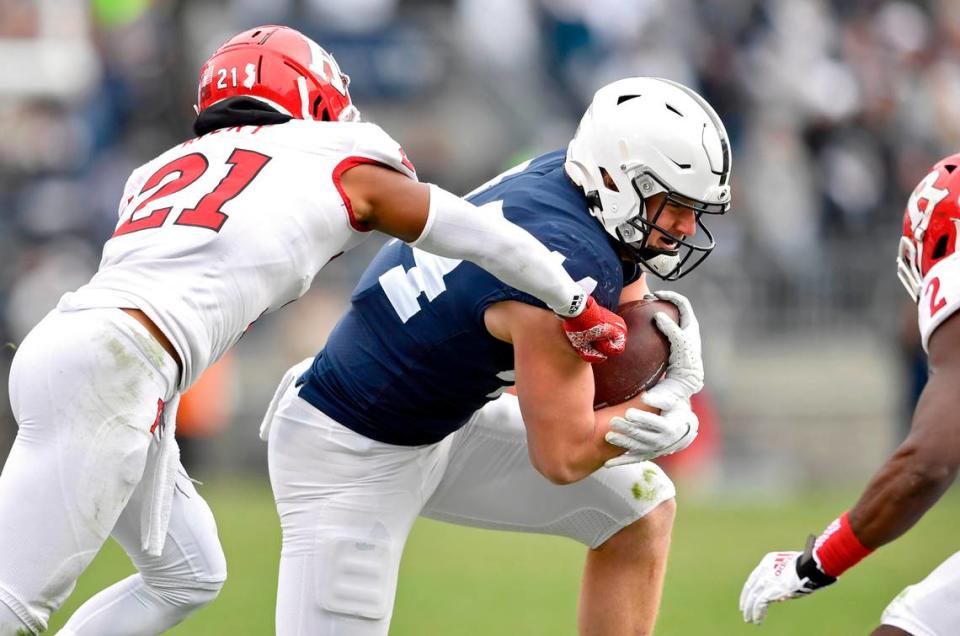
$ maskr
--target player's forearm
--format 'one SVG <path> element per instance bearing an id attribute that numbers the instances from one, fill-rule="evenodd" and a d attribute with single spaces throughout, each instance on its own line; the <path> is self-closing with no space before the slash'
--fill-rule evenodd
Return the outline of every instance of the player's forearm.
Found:
<path id="1" fill-rule="evenodd" d="M 957 467 L 927 456 L 925 452 L 907 443 L 898 450 L 874 477 L 856 505 L 849 513 L 851 528 L 864 546 L 873 550 L 894 540 L 909 530 L 936 502 L 950 485 L 957 473 Z"/>
<path id="2" fill-rule="evenodd" d="M 955 406 L 955 388 L 960 380 L 960 369 L 955 369 L 951 359 L 948 366 L 935 367 L 917 405 L 909 436 L 873 478 L 857 505 L 850 512 L 851 528 L 865 546 L 876 548 L 897 538 L 911 528 L 940 497 L 953 481 L 960 466 L 960 417 Z"/>
<path id="3" fill-rule="evenodd" d="M 531 440 L 531 456 L 537 469 L 555 483 L 573 483 L 586 477 L 603 466 L 606 461 L 623 454 L 624 450 L 605 441 L 605 437 L 609 429 L 609 420 L 615 416 L 622 416 L 627 408 L 642 408 L 646 410 L 653 410 L 637 396 L 626 403 L 597 410 L 576 419 L 559 417 L 557 422 L 563 422 L 552 428 L 556 433 L 545 441 L 541 450 L 534 455 L 534 441 Z"/>
<path id="4" fill-rule="evenodd" d="M 430 210 L 429 217 L 422 233 L 411 245 L 441 256 L 472 261 L 512 287 L 538 298 L 556 313 L 564 316 L 577 315 L 582 309 L 587 294 L 573 281 L 563 268 L 559 259 L 554 257 L 546 247 L 525 230 L 496 214 L 478 212 L 475 206 L 434 185 L 430 185 Z"/>
<path id="5" fill-rule="evenodd" d="M 942 366 L 933 372 L 917 406 L 910 435 L 873 478 L 856 506 L 828 527 L 818 541 L 815 552 L 822 570 L 830 576 L 838 576 L 872 551 L 894 540 L 911 528 L 938 499 L 952 482 L 960 465 L 960 419 L 955 411 L 954 388 L 960 380 L 960 369 Z"/>
<path id="6" fill-rule="evenodd" d="M 536 470 L 553 483 L 560 485 L 573 483 L 582 480 L 602 464 L 597 462 L 598 450 L 592 418 L 588 415 L 584 417 L 573 417 L 568 416 L 558 416 L 551 422 L 543 417 L 532 423 L 525 415 L 528 433 L 528 449 L 531 461 Z"/>

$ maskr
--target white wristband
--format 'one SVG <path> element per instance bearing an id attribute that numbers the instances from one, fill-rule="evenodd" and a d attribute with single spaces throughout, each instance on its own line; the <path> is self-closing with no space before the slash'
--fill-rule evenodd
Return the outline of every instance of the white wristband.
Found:
<path id="1" fill-rule="evenodd" d="M 514 288 L 538 298 L 556 313 L 564 317 L 578 316 L 585 307 L 587 294 L 569 275 L 550 251 L 531 234 L 497 214 L 483 210 L 431 183 L 429 215 L 422 234 L 411 245 L 440 256 L 471 261 Z"/>

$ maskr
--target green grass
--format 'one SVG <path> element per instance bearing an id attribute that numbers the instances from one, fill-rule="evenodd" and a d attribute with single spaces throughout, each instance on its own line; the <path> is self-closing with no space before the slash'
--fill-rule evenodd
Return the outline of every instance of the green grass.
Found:
<path id="1" fill-rule="evenodd" d="M 850 492 L 789 499 L 776 504 L 743 500 L 680 502 L 658 635 L 850 636 L 870 633 L 886 603 L 906 585 L 918 580 L 959 547 L 950 529 L 960 525 L 960 493 L 951 492 L 911 533 L 867 559 L 832 588 L 805 599 L 773 607 L 763 628 L 742 624 L 736 605 L 742 581 L 765 551 L 800 548 L 808 532 L 817 532 L 854 499 Z M 575 633 L 575 609 L 584 548 L 570 541 L 548 537 L 475 530 L 421 520 L 414 528 L 405 553 L 391 635 L 400 636 L 529 634 L 559 636 Z M 213 479 L 202 491 L 213 507 L 227 555 L 230 578 L 218 600 L 169 633 L 176 635 L 272 635 L 279 531 L 267 484 Z M 79 582 L 77 590 L 52 621 L 54 632 L 86 597 L 133 571 L 121 550 L 112 543 L 106 546 Z"/>

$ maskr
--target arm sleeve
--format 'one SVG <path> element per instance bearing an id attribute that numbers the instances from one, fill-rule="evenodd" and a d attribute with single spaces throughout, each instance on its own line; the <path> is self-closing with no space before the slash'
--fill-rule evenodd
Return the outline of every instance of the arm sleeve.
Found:
<path id="1" fill-rule="evenodd" d="M 440 256 L 471 261 L 513 288 L 536 297 L 561 316 L 574 316 L 579 314 L 585 305 L 586 293 L 569 275 L 555 256 L 541 243 L 528 232 L 497 214 L 479 213 L 475 206 L 430 183 L 430 204 L 428 218 L 422 234 L 410 245 Z"/>

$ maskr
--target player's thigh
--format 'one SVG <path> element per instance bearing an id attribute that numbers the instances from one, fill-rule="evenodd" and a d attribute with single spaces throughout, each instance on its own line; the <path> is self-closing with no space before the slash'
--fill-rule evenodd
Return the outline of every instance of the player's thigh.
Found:
<path id="1" fill-rule="evenodd" d="M 155 351 L 144 347 L 150 336 L 142 326 L 118 309 L 99 309 L 74 312 L 52 312 L 26 337 L 15 358 L 10 377 L 11 398 L 19 428 L 16 444 L 32 457 L 33 466 L 28 470 L 38 476 L 57 473 L 58 490 L 80 516 L 109 533 L 118 517 L 108 512 L 116 508 L 117 515 L 142 476 L 160 400 L 168 401 L 176 392 L 177 364 L 154 342 Z"/>
<path id="2" fill-rule="evenodd" d="M 649 462 L 610 469 L 600 469 L 577 483 L 566 485 L 552 484 L 534 469 L 528 456 L 526 435 L 517 399 L 509 393 L 479 410 L 467 425 L 453 436 L 447 467 L 438 487 L 424 508 L 423 515 L 434 519 L 471 526 L 558 535 L 571 538 L 591 547 L 596 547 L 623 528 L 644 516 L 663 502 L 675 496 L 674 485 L 660 468 Z"/>
<path id="3" fill-rule="evenodd" d="M 278 630 L 316 630 L 338 618 L 388 621 L 403 547 L 411 527 L 442 472 L 448 443 L 416 447 L 403 447 L 380 443 L 349 430 L 297 396 L 298 387 L 291 385 L 276 399 L 276 407 L 269 429 L 268 463 L 283 534 L 278 602 Z M 297 621 L 296 627 L 281 621 Z"/>
<path id="4" fill-rule="evenodd" d="M 386 444 L 367 438 L 338 423 L 299 397 L 299 388 L 291 384 L 279 399 L 269 431 L 268 462 L 272 486 L 285 530 L 297 531 L 286 520 L 304 518 L 301 527 L 341 526 L 355 528 L 360 532 L 367 532 L 372 525 L 401 526 L 411 524 L 419 512 L 425 498 L 424 493 L 432 490 L 440 476 L 445 458 L 445 444 L 411 447 Z"/>
<path id="5" fill-rule="evenodd" d="M 956 633 L 960 624 L 960 552 L 953 555 L 933 571 L 921 582 L 907 587 L 890 603 L 883 613 L 881 620 L 883 624 L 897 627 L 915 636 L 951 636 Z"/>
<path id="6" fill-rule="evenodd" d="M 170 359 L 157 363 L 136 341 L 135 336 L 149 337 L 144 328 L 118 310 L 94 310 L 79 312 L 52 312 L 31 332 L 18 349 L 10 375 L 11 398 L 19 431 L 0 478 L 0 547 L 9 548 L 0 562 L 0 582 L 24 601 L 51 609 L 60 605 L 76 579 L 106 539 L 141 478 L 148 453 L 151 426 L 156 418 L 158 399 L 169 397 L 175 389 L 176 364 Z"/>
<path id="7" fill-rule="evenodd" d="M 182 465 L 177 472 L 166 539 L 159 557 L 150 555 L 143 549 L 143 530 L 150 508 L 150 490 L 142 485 L 137 488 L 120 517 L 111 535 L 125 550 L 148 584 L 154 581 L 163 584 L 178 582 L 181 586 L 215 587 L 226 579 L 226 564 L 214 517 L 208 505 L 196 489 Z M 148 466 L 156 459 L 156 448 L 151 448 Z"/>
<path id="8" fill-rule="evenodd" d="M 169 399 L 175 393 L 176 370 L 174 361 L 156 344 L 162 359 L 156 360 L 154 351 L 145 349 L 142 340 L 150 337 L 144 327 L 116 308 L 71 312 L 51 311 L 28 335 L 18 348 L 11 366 L 9 385 L 11 406 L 21 433 L 30 441 L 60 439 L 62 445 L 95 443 L 97 437 L 114 438 L 128 428 L 143 438 L 149 437 L 149 429 L 155 418 L 158 399 Z"/>

